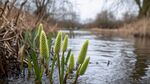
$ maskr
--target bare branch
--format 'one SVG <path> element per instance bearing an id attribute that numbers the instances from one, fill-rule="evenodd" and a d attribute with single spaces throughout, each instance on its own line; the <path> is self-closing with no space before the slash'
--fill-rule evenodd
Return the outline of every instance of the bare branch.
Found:
<path id="1" fill-rule="evenodd" d="M 6 9 L 9 2 L 9 0 L 7 0 L 5 3 L 2 13 L 1 12 L 0 16 L 1 18 L 4 13 Z"/>
<path id="2" fill-rule="evenodd" d="M 11 13 L 12 9 L 14 8 L 14 4 L 15 4 L 17 0 L 13 0 L 9 8 L 9 10 L 7 14 L 7 18 Z"/>
<path id="3" fill-rule="evenodd" d="M 18 13 L 15 23 L 15 25 L 17 25 L 19 18 L 20 15 L 22 10 L 23 6 L 26 4 L 27 0 L 25 0 L 21 5 L 19 10 Z"/>

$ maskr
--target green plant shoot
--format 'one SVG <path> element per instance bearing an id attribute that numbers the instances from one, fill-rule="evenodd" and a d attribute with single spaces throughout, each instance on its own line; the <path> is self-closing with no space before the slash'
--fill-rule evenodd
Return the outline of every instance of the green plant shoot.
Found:
<path id="1" fill-rule="evenodd" d="M 67 50 L 68 44 L 68 35 L 65 35 L 63 45 L 62 51 L 65 52 Z"/>
<path id="2" fill-rule="evenodd" d="M 57 54 L 60 52 L 61 44 L 62 37 L 62 33 L 60 32 L 59 32 L 56 38 L 54 48 L 54 53 Z"/>
<path id="3" fill-rule="evenodd" d="M 87 53 L 89 41 L 87 40 L 86 40 L 83 45 L 81 49 L 78 57 L 78 62 L 77 60 L 78 64 L 82 64 L 84 61 Z"/>
<path id="4" fill-rule="evenodd" d="M 44 58 L 47 62 L 49 59 L 49 49 L 46 35 L 44 31 L 42 31 L 40 35 L 40 55 L 42 59 Z"/>
<path id="5" fill-rule="evenodd" d="M 69 69 L 69 73 L 73 71 L 72 70 L 74 69 L 74 54 L 72 54 L 70 58 Z"/>
<path id="6" fill-rule="evenodd" d="M 90 57 L 89 57 L 87 58 L 86 58 L 82 65 L 81 66 L 81 67 L 79 71 L 79 75 L 83 75 L 85 73 L 89 63 Z"/>

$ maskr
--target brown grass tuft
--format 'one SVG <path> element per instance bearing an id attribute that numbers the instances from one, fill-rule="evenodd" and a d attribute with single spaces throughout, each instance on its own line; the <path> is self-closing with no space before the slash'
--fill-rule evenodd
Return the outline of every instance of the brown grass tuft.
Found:
<path id="1" fill-rule="evenodd" d="M 0 11 L 0 79 L 3 78 L 8 77 L 8 74 L 14 74 L 19 76 L 20 72 L 20 63 L 17 58 L 19 57 L 18 53 L 20 46 L 20 39 L 22 38 L 22 34 L 24 31 L 25 30 L 31 30 L 37 26 L 39 24 L 35 24 L 37 20 L 37 17 L 33 15 L 28 12 L 24 11 L 20 11 L 20 10 L 14 7 L 10 11 L 7 9 Z M 44 20 L 40 23 L 43 23 L 44 27 L 47 32 L 55 31 L 57 26 L 53 26 L 49 24 L 45 21 Z M 2 9 L 5 7 L 1 6 L 0 7 Z M 17 20 L 17 25 L 16 23 Z M 19 18 L 18 16 L 19 14 Z"/>
<path id="2" fill-rule="evenodd" d="M 144 18 L 139 20 L 138 20 L 129 24 L 124 24 L 124 26 L 117 29 L 108 29 L 94 28 L 90 30 L 95 31 L 96 31 L 101 34 L 103 35 L 110 36 L 115 35 L 116 36 L 120 35 L 118 36 L 129 37 L 150 37 L 150 18 Z"/>

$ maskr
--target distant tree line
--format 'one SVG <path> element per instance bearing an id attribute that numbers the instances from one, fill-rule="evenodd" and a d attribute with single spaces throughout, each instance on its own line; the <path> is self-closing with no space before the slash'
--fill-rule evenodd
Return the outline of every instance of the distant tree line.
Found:
<path id="1" fill-rule="evenodd" d="M 114 15 L 113 12 L 111 12 L 110 8 L 108 12 L 108 9 L 103 11 L 98 14 L 97 15 L 95 20 L 93 21 L 91 21 L 85 24 L 84 27 L 93 28 L 93 27 L 104 28 L 110 28 L 110 29 L 114 28 L 118 28 L 124 25 L 125 24 L 131 23 L 132 22 L 136 20 L 142 18 L 146 18 L 144 17 L 149 18 L 150 16 L 150 0 L 133 0 L 134 3 L 131 3 L 131 2 L 131 0 L 117 0 L 113 2 L 115 3 L 113 4 L 117 3 L 116 5 L 112 5 L 114 6 L 118 8 L 119 8 L 119 12 L 120 11 L 120 7 L 125 7 L 130 5 L 128 5 L 129 3 L 133 4 L 137 4 L 136 5 L 138 8 L 138 15 L 130 13 L 131 12 L 127 12 L 123 14 L 123 18 L 119 19 L 116 19 L 117 16 Z M 108 0 L 107 0 L 108 2 L 110 1 Z M 125 4 L 127 5 L 124 5 Z M 116 13 L 116 10 L 115 11 Z"/>
<path id="2" fill-rule="evenodd" d="M 113 13 L 106 10 L 103 11 L 98 14 L 97 15 L 95 20 L 87 23 L 84 25 L 84 27 L 93 28 L 93 27 L 96 28 L 94 27 L 99 28 L 110 28 L 108 29 L 118 28 L 124 25 L 125 24 L 130 23 L 136 20 L 136 15 L 128 13 L 129 12 L 124 13 L 123 18 L 119 19 L 117 19 L 115 15 Z"/>

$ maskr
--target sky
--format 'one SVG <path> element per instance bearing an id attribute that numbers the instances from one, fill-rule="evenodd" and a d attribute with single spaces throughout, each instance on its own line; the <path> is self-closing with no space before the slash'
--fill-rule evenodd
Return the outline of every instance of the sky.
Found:
<path id="1" fill-rule="evenodd" d="M 113 14 L 117 17 L 115 18 L 120 19 L 125 12 L 128 11 L 131 13 L 133 13 L 137 14 L 138 8 L 135 3 L 134 0 L 121 0 L 126 3 L 124 4 L 122 4 L 118 7 L 120 8 L 116 8 L 118 4 L 117 4 L 119 0 L 70 0 L 68 1 L 72 2 L 73 6 L 73 11 L 75 11 L 79 17 L 78 17 L 80 22 L 84 22 L 83 23 L 89 22 L 95 19 L 98 13 L 99 13 L 104 10 L 113 11 Z"/>
<path id="2" fill-rule="evenodd" d="M 78 5 L 76 5 L 78 9 L 81 20 L 92 19 L 94 19 L 96 17 L 97 13 L 98 13 L 104 9 L 103 7 L 104 1 L 102 0 L 76 0 L 76 4 Z"/>
<path id="3" fill-rule="evenodd" d="M 75 7 L 75 11 L 76 10 L 80 17 L 80 20 L 83 21 L 87 21 L 89 19 L 95 19 L 96 15 L 102 11 L 107 9 L 108 10 L 112 9 L 114 3 L 116 3 L 116 0 L 71 0 L 71 3 L 72 1 Z M 123 13 L 125 13 L 127 11 L 132 11 L 133 13 L 137 13 L 138 9 L 137 11 L 137 6 L 130 0 L 130 2 L 128 2 L 128 3 L 123 6 L 125 7 L 119 7 L 121 8 L 116 10 L 112 10 L 115 11 L 115 15 L 119 18 L 121 18 Z M 120 11 L 117 11 L 118 10 Z"/>

